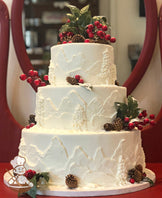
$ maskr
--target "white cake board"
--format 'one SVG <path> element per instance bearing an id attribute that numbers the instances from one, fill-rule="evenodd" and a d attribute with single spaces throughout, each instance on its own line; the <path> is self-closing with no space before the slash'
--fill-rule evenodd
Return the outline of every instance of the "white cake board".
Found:
<path id="1" fill-rule="evenodd" d="M 142 190 L 150 187 L 150 184 L 147 182 L 139 182 L 141 183 L 137 183 L 131 184 L 131 183 L 127 185 L 121 186 L 103 188 L 99 187 L 95 188 L 81 188 L 79 187 L 75 189 L 69 189 L 66 187 L 48 186 L 48 189 L 42 191 L 38 189 L 37 192 L 38 195 L 53 196 L 73 197 L 77 197 L 94 196 L 101 196 L 116 195 L 130 193 Z M 146 170 L 147 177 L 149 177 L 155 183 L 156 176 L 155 175 L 151 170 L 147 169 Z M 11 177 L 9 173 L 7 171 L 4 175 L 4 183 L 9 187 L 8 181 Z"/>

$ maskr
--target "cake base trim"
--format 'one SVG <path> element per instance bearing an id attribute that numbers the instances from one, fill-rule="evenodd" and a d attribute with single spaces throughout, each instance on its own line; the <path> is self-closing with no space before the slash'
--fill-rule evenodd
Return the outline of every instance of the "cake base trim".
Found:
<path id="1" fill-rule="evenodd" d="M 49 185 L 48 187 L 49 188 L 42 191 L 39 188 L 37 191 L 37 195 L 53 196 L 74 197 L 78 197 L 89 196 L 87 197 L 93 196 L 97 196 L 116 195 L 130 193 L 142 190 L 150 187 L 150 184 L 147 182 L 142 182 L 138 183 L 132 184 L 127 184 L 123 186 L 116 186 L 104 188 L 105 187 L 100 187 L 94 188 L 96 187 L 90 188 L 83 188 L 79 187 L 76 189 L 69 189 L 66 187 L 57 187 L 53 185 Z M 146 169 L 146 173 L 151 180 L 155 183 L 156 177 L 154 172 L 148 169 Z M 8 172 L 7 171 L 4 175 L 4 182 L 6 186 L 10 187 L 8 183 L 10 176 Z"/>

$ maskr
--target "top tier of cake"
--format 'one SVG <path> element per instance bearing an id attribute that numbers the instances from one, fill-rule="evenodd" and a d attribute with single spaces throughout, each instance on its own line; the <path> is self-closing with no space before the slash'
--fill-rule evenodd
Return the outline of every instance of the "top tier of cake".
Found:
<path id="1" fill-rule="evenodd" d="M 73 77 L 78 74 L 83 78 L 84 82 L 94 85 L 114 85 L 116 78 L 116 67 L 114 64 L 114 54 L 113 47 L 109 45 L 104 44 L 90 43 L 67 43 L 69 44 L 58 45 L 51 47 L 51 62 L 49 68 L 49 80 L 51 85 L 59 86 L 60 85 L 66 85 L 68 84 L 66 80 L 67 76 Z"/>

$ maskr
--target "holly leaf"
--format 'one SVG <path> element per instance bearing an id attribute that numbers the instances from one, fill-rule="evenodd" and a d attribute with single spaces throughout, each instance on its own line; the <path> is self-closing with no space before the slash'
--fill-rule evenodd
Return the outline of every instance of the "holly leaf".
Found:
<path id="1" fill-rule="evenodd" d="M 76 19 L 75 15 L 69 13 L 66 14 L 68 18 L 69 19 L 72 21 Z"/>
<path id="2" fill-rule="evenodd" d="M 79 17 L 80 13 L 80 10 L 75 6 L 71 5 L 67 5 L 67 6 L 70 10 L 72 14 L 76 17 Z"/>
<path id="3" fill-rule="evenodd" d="M 146 177 L 142 180 L 145 182 L 149 182 L 151 187 L 152 186 L 154 185 L 153 179 L 152 181 L 150 178 Z"/>
<path id="4" fill-rule="evenodd" d="M 81 15 L 87 13 L 89 10 L 89 5 L 88 5 L 84 7 L 80 10 L 80 13 Z"/>
<path id="5" fill-rule="evenodd" d="M 34 185 L 30 190 L 25 193 L 28 194 L 30 197 L 35 198 L 36 198 L 37 187 Z"/>

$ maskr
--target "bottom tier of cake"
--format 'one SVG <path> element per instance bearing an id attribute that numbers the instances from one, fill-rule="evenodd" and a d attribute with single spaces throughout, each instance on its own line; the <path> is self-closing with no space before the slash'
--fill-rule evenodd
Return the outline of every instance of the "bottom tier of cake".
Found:
<path id="1" fill-rule="evenodd" d="M 122 186 L 128 184 L 128 170 L 134 168 L 137 164 L 141 164 L 145 170 L 145 157 L 141 143 L 141 132 L 136 130 L 132 131 L 108 132 L 103 131 L 99 132 L 79 132 L 48 130 L 35 126 L 29 129 L 23 129 L 21 141 L 19 148 L 19 155 L 20 155 L 26 158 L 26 169 L 33 169 L 38 172 L 48 171 L 50 175 L 50 184 L 57 186 L 65 186 L 65 177 L 69 174 L 75 175 L 78 179 L 79 183 L 79 187 L 86 187 L 90 188 L 103 187 Z"/>

